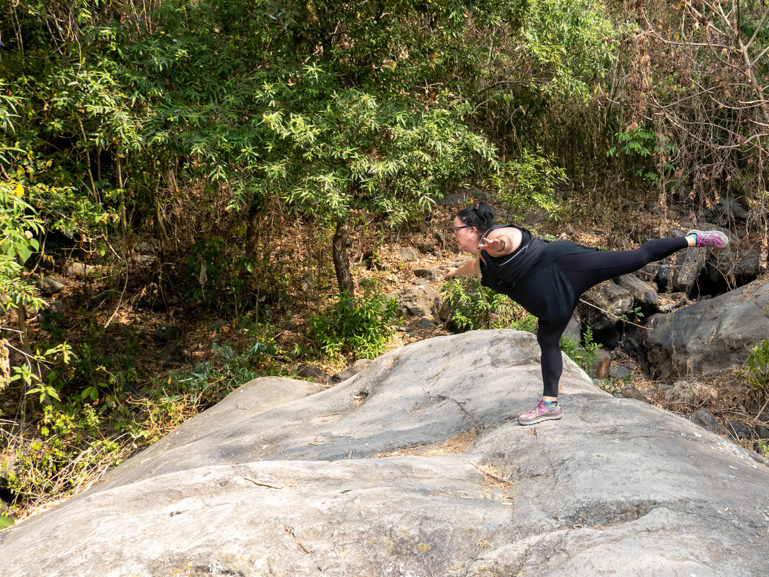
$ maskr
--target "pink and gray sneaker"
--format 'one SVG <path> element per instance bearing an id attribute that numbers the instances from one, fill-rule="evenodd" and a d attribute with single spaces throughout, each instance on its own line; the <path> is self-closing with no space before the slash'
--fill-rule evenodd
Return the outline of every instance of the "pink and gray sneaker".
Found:
<path id="1" fill-rule="evenodd" d="M 694 236 L 696 240 L 696 247 L 726 248 L 729 244 L 729 238 L 723 232 L 717 231 L 708 231 L 692 230 L 687 233 L 687 236 Z"/>
<path id="2" fill-rule="evenodd" d="M 519 416 L 519 423 L 522 425 L 529 425 L 538 423 L 547 420 L 554 420 L 562 418 L 562 411 L 557 402 L 553 404 L 548 403 L 542 399 L 540 399 L 536 407 L 531 411 Z"/>

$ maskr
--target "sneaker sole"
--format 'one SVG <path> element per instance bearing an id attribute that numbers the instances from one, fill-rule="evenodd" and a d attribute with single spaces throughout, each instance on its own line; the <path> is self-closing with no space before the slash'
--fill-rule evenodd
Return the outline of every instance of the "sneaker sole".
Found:
<path id="1" fill-rule="evenodd" d="M 552 414 L 542 415 L 530 420 L 522 420 L 519 416 L 519 424 L 523 426 L 531 425 L 539 423 L 544 421 L 551 420 L 559 420 L 562 416 L 562 412 L 559 413 L 553 416 Z"/>

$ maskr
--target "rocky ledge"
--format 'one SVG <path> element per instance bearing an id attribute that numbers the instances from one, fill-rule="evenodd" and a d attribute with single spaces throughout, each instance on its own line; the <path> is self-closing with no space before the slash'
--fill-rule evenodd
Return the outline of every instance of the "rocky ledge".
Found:
<path id="1" fill-rule="evenodd" d="M 522 428 L 513 416 L 531 408 L 541 390 L 537 347 L 534 335 L 501 329 L 438 337 L 390 351 L 347 380 L 321 391 L 307 382 L 268 378 L 251 382 L 156 445 L 130 459 L 88 492 L 0 534 L 3 575 L 10 577 L 57 576 L 341 576 L 580 576 L 609 575 L 748 577 L 765 574 L 769 534 L 769 469 L 761 457 L 670 413 L 635 400 L 614 398 L 595 387 L 587 375 L 567 358 L 563 384 L 563 419 Z"/>

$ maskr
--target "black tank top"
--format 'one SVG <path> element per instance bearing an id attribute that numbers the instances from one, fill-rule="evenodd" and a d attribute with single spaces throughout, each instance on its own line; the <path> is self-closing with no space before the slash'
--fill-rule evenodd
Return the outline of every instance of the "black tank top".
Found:
<path id="1" fill-rule="evenodd" d="M 597 249 L 582 246 L 566 241 L 557 241 L 549 242 L 534 236 L 528 231 L 519 227 L 515 227 L 522 231 L 523 239 L 518 249 L 509 255 L 495 258 L 482 251 L 480 264 L 482 276 L 482 284 L 513 299 L 541 321 L 567 324 L 576 303 L 574 291 L 568 279 L 557 265 L 557 259 L 567 254 L 592 252 Z M 495 229 L 510 225 L 503 225 L 491 228 L 484 236 Z"/>
<path id="2" fill-rule="evenodd" d="M 481 251 L 482 259 L 480 263 L 482 278 L 482 284 L 489 287 L 498 292 L 506 294 L 518 284 L 532 268 L 540 256 L 547 243 L 547 241 L 534 236 L 526 229 L 509 224 L 493 226 L 483 234 L 482 239 L 494 230 L 509 227 L 517 228 L 522 234 L 522 241 L 519 247 L 512 253 L 498 257 L 491 257 L 485 250 Z"/>

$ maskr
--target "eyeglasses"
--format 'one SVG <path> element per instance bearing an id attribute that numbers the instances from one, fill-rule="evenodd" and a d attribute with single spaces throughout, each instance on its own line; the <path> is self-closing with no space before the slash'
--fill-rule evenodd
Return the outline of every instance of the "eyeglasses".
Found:
<path id="1" fill-rule="evenodd" d="M 466 228 L 470 228 L 473 226 L 471 225 L 463 225 L 461 226 L 453 226 L 453 231 L 456 233 L 457 230 Z"/>

